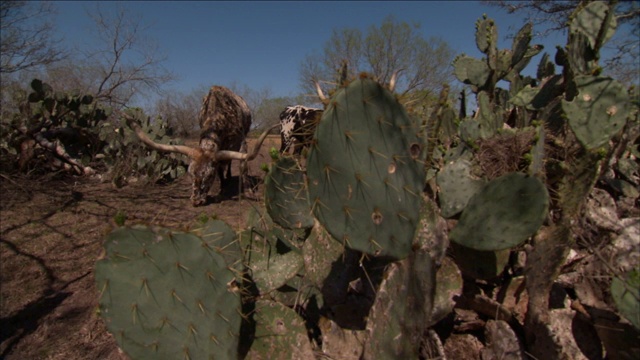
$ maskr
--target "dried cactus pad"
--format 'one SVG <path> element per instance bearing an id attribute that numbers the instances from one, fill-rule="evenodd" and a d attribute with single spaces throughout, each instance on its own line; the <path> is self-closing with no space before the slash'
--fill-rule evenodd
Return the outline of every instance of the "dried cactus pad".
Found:
<path id="1" fill-rule="evenodd" d="M 424 181 L 424 166 L 419 158 L 422 146 L 417 127 L 409 118 L 404 108 L 389 91 L 373 80 L 366 78 L 360 78 L 339 91 L 333 97 L 316 131 L 315 138 L 307 163 L 310 203 L 317 218 L 335 239 L 342 242 L 350 248 L 371 254 L 403 258 L 409 253 L 417 224 Z"/>
<path id="2" fill-rule="evenodd" d="M 109 330 L 113 334 L 121 348 L 133 359 L 236 359 L 241 319 L 240 311 L 240 298 L 236 291 L 234 274 L 229 270 L 223 257 L 194 234 L 172 232 L 140 226 L 129 228 L 118 228 L 108 235 L 105 245 L 107 256 L 96 264 L 96 277 L 97 287 L 100 292 L 100 310 Z"/>
<path id="3" fill-rule="evenodd" d="M 477 250 L 494 251 L 506 249 L 519 245 L 538 230 L 548 212 L 549 198 L 545 185 L 537 178 L 514 172 L 495 179 L 488 183 L 470 199 L 467 207 L 463 210 L 460 220 L 450 234 L 450 239 L 459 244 Z"/>

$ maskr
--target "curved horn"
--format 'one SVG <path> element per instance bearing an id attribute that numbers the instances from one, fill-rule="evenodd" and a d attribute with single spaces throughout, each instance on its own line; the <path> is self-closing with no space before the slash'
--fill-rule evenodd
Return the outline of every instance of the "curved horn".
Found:
<path id="1" fill-rule="evenodd" d="M 128 126 L 135 132 L 137 136 L 146 146 L 150 148 L 158 151 L 169 152 L 175 152 L 183 154 L 188 156 L 193 159 L 201 155 L 201 151 L 198 149 L 186 146 L 180 145 L 174 145 L 160 144 L 152 141 L 142 129 L 140 125 L 134 120 L 130 116 L 125 116 L 126 121 Z"/>
<path id="2" fill-rule="evenodd" d="M 321 88 L 319 83 L 316 81 L 314 81 L 317 93 L 320 99 L 323 104 L 328 104 L 328 100 L 329 101 L 324 94 Z"/>
<path id="3" fill-rule="evenodd" d="M 259 150 L 270 131 L 275 128 L 280 126 L 280 124 L 275 124 L 263 132 L 258 139 L 251 152 L 247 153 L 243 153 L 235 151 L 223 150 L 216 151 L 215 160 L 218 161 L 243 160 L 250 161 L 254 159 L 258 154 Z"/>
<path id="4" fill-rule="evenodd" d="M 392 93 L 394 91 L 396 83 L 398 71 L 397 69 L 396 71 L 394 71 L 391 77 L 389 84 L 389 89 Z"/>

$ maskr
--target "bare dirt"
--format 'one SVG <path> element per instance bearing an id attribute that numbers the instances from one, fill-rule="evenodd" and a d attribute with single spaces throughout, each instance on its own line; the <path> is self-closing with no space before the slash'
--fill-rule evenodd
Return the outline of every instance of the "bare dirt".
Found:
<path id="1" fill-rule="evenodd" d="M 109 333 L 98 313 L 98 292 L 95 285 L 93 269 L 102 252 L 102 245 L 106 235 L 115 227 L 114 217 L 119 213 L 126 214 L 126 224 L 145 223 L 180 229 L 187 228 L 203 216 L 216 217 L 237 230 L 245 225 L 246 215 L 252 207 L 263 207 L 262 184 L 264 173 L 259 166 L 271 162 L 268 152 L 271 147 L 279 148 L 279 138 L 270 136 L 265 142 L 258 157 L 250 163 L 249 174 L 257 183 L 255 199 L 228 196 L 217 196 L 221 187 L 217 181 L 210 193 L 212 200 L 205 206 L 194 208 L 190 204 L 191 181 L 188 175 L 169 185 L 147 185 L 135 184 L 119 188 L 95 178 L 69 177 L 51 177 L 36 180 L 21 176 L 0 176 L 0 359 L 126 359 Z M 237 164 L 232 165 L 232 175 L 237 182 L 238 169 Z"/>

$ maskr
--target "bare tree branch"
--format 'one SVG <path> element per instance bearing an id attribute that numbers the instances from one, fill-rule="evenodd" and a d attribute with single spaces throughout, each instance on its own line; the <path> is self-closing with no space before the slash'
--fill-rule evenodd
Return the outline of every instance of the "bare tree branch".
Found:
<path id="1" fill-rule="evenodd" d="M 424 39 L 417 30 L 419 26 L 396 21 L 393 17 L 387 17 L 380 26 L 372 26 L 364 36 L 358 29 L 333 30 L 332 37 L 325 43 L 323 54 L 307 56 L 301 65 L 300 72 L 301 86 L 307 94 L 315 94 L 315 81 L 327 89 L 335 87 L 340 82 L 342 65 L 346 62 L 348 71 L 347 78 L 354 79 L 359 72 L 368 71 L 379 81 L 386 84 L 390 82 L 393 73 L 397 72 L 396 86 L 397 92 L 404 95 L 438 91 L 443 84 L 452 81 L 450 65 L 454 55 L 453 50 L 443 41 L 436 38 Z"/>
<path id="2" fill-rule="evenodd" d="M 0 1 L 0 73 L 13 73 L 43 65 L 51 64 L 66 58 L 66 51 L 60 47 L 60 40 L 53 37 L 53 25 L 48 20 L 54 12 L 52 5 L 48 2 Z"/>
<path id="3" fill-rule="evenodd" d="M 154 43 L 142 36 L 144 29 L 140 19 L 129 15 L 122 8 L 118 8 L 116 12 L 110 16 L 106 14 L 99 7 L 94 14 L 87 14 L 93 18 L 96 25 L 96 33 L 105 46 L 89 53 L 88 58 L 95 60 L 99 65 L 100 81 L 95 90 L 96 98 L 113 106 L 120 107 L 127 105 L 135 95 L 149 91 L 159 93 L 161 86 L 173 79 L 173 75 L 162 66 L 165 58 L 158 55 L 158 50 Z"/>

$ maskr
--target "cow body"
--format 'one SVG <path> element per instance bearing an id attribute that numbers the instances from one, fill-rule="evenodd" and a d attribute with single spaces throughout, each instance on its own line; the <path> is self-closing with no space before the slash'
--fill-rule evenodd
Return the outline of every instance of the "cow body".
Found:
<path id="1" fill-rule="evenodd" d="M 309 144 L 313 136 L 316 127 L 324 110 L 297 105 L 295 106 L 287 106 L 280 115 L 281 133 L 281 145 L 280 152 L 285 153 L 294 147 L 294 154 L 300 154 L 304 146 Z"/>
<path id="2" fill-rule="evenodd" d="M 213 86 L 203 100 L 203 104 L 199 116 L 199 122 L 201 128 L 199 146 L 205 154 L 214 154 L 222 150 L 245 152 L 247 147 L 246 138 L 251 126 L 252 120 L 251 112 L 245 101 L 239 96 L 222 86 Z M 204 161 L 198 164 L 192 162 L 189 171 L 194 178 L 192 200 L 195 205 L 203 205 L 206 201 L 206 197 L 215 180 L 215 176 L 219 175 L 222 191 L 231 175 L 231 161 L 219 161 L 211 160 L 208 165 Z M 244 172 L 241 176 L 241 185 L 244 181 Z"/>

